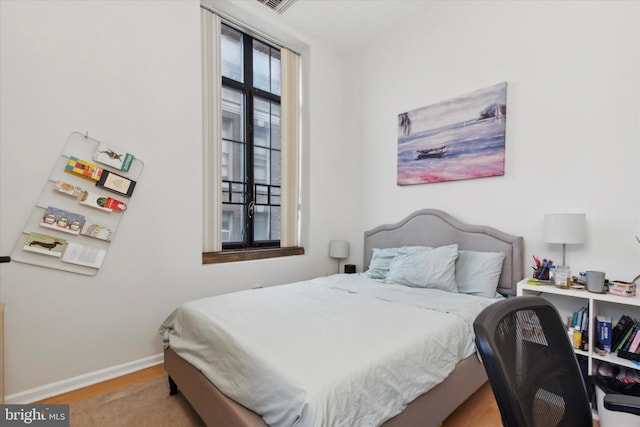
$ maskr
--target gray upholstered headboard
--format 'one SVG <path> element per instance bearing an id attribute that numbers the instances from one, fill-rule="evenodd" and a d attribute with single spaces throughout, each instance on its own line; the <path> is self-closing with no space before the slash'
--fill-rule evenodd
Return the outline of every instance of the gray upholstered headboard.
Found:
<path id="1" fill-rule="evenodd" d="M 497 291 L 504 295 L 516 295 L 516 282 L 524 278 L 523 240 L 522 236 L 514 236 L 490 227 L 465 224 L 439 210 L 425 209 L 413 213 L 399 223 L 382 225 L 364 233 L 364 265 L 365 271 L 370 262 L 373 248 L 386 248 L 406 246 L 430 246 L 435 247 L 457 243 L 460 249 L 468 250 L 506 253 Z"/>

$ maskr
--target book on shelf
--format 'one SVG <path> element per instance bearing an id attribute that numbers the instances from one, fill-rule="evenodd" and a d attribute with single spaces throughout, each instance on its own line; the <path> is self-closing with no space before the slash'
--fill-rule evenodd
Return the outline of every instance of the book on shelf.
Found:
<path id="1" fill-rule="evenodd" d="M 633 319 L 631 324 L 627 329 L 624 335 L 615 349 L 615 352 L 619 352 L 621 350 L 625 351 L 624 350 L 625 345 L 627 345 L 627 340 L 628 342 L 629 338 L 635 331 L 638 323 L 634 320 Z"/>
<path id="2" fill-rule="evenodd" d="M 612 352 L 611 351 L 612 339 L 612 321 L 610 317 L 601 315 L 596 316 L 597 325 L 597 329 L 598 347 L 608 353 Z"/>
<path id="3" fill-rule="evenodd" d="M 114 145 L 103 142 L 100 143 L 94 155 L 93 159 L 98 162 L 125 172 L 129 171 L 131 164 L 134 159 L 133 155 Z"/>
<path id="4" fill-rule="evenodd" d="M 96 183 L 96 186 L 100 187 L 124 196 L 131 197 L 135 188 L 136 181 L 130 179 L 112 172 L 105 170 Z"/>
<path id="5" fill-rule="evenodd" d="M 636 329 L 634 338 L 633 339 L 629 339 L 630 343 L 628 348 L 627 351 L 634 353 L 636 353 L 640 344 L 640 327 L 639 325 Z"/>
<path id="6" fill-rule="evenodd" d="M 28 236 L 24 245 L 23 248 L 26 251 L 32 252 L 55 257 L 61 257 L 68 243 L 67 240 L 36 232 L 31 232 Z"/>
<path id="7" fill-rule="evenodd" d="M 41 222 L 40 225 L 44 227 L 76 235 L 79 234 L 85 222 L 85 217 L 82 215 L 56 208 L 52 207 L 47 207 Z"/>
<path id="8" fill-rule="evenodd" d="M 73 242 L 69 242 L 61 258 L 63 262 L 65 262 L 95 268 L 100 268 L 106 254 L 106 250 L 94 247 Z"/>
<path id="9" fill-rule="evenodd" d="M 99 181 L 105 169 L 101 168 L 94 164 L 78 158 L 73 156 L 71 156 L 67 163 L 65 167 L 65 172 L 66 172 L 85 178 L 95 181 Z"/>
<path id="10" fill-rule="evenodd" d="M 629 351 L 633 341 L 634 341 L 639 332 L 640 328 L 640 324 L 636 321 L 634 326 L 631 331 L 627 335 L 624 340 L 624 341 L 621 346 L 621 350 L 625 351 Z"/>
<path id="11" fill-rule="evenodd" d="M 613 352 L 617 351 L 619 346 L 620 342 L 624 337 L 629 328 L 633 327 L 634 321 L 632 318 L 627 315 L 622 315 L 612 330 L 612 344 L 611 348 Z"/>
<path id="12" fill-rule="evenodd" d="M 588 330 L 588 306 L 584 306 L 572 314 L 570 327 L 575 329 L 579 329 L 584 332 Z"/>

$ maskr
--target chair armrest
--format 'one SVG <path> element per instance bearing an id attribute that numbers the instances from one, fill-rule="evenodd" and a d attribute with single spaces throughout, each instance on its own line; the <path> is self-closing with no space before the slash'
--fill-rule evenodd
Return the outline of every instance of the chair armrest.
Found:
<path id="1" fill-rule="evenodd" d="M 640 397 L 628 395 L 608 393 L 604 397 L 604 407 L 609 410 L 619 412 L 632 413 L 630 414 L 640 415 Z"/>

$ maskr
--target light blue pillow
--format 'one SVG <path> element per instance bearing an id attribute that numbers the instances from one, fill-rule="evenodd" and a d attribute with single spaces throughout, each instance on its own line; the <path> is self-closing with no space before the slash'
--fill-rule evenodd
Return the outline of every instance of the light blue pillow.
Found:
<path id="1" fill-rule="evenodd" d="M 431 248 L 424 246 L 403 246 L 405 247 L 389 248 L 373 248 L 372 256 L 368 270 L 366 272 L 367 277 L 374 279 L 385 279 L 391 263 L 396 256 L 400 254 L 407 254 Z"/>
<path id="2" fill-rule="evenodd" d="M 505 256 L 505 253 L 483 252 L 460 250 L 458 258 L 456 262 L 456 269 L 455 273 L 458 291 L 464 293 L 491 298 L 495 296 Z"/>
<path id="3" fill-rule="evenodd" d="M 458 245 L 454 244 L 435 248 L 431 248 L 413 253 L 397 255 L 393 260 L 389 268 L 386 281 L 390 283 L 396 283 L 412 287 L 430 288 L 443 290 L 451 292 L 457 292 L 455 273 L 455 264 L 458 254 Z"/>

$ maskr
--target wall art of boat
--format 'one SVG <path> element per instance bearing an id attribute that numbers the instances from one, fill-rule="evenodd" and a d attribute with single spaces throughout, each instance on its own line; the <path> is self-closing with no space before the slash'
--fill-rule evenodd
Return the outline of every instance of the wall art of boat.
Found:
<path id="1" fill-rule="evenodd" d="M 429 149 L 417 150 L 417 160 L 431 158 L 441 158 L 446 152 L 446 146 L 442 146 L 442 147 L 433 148 Z"/>

